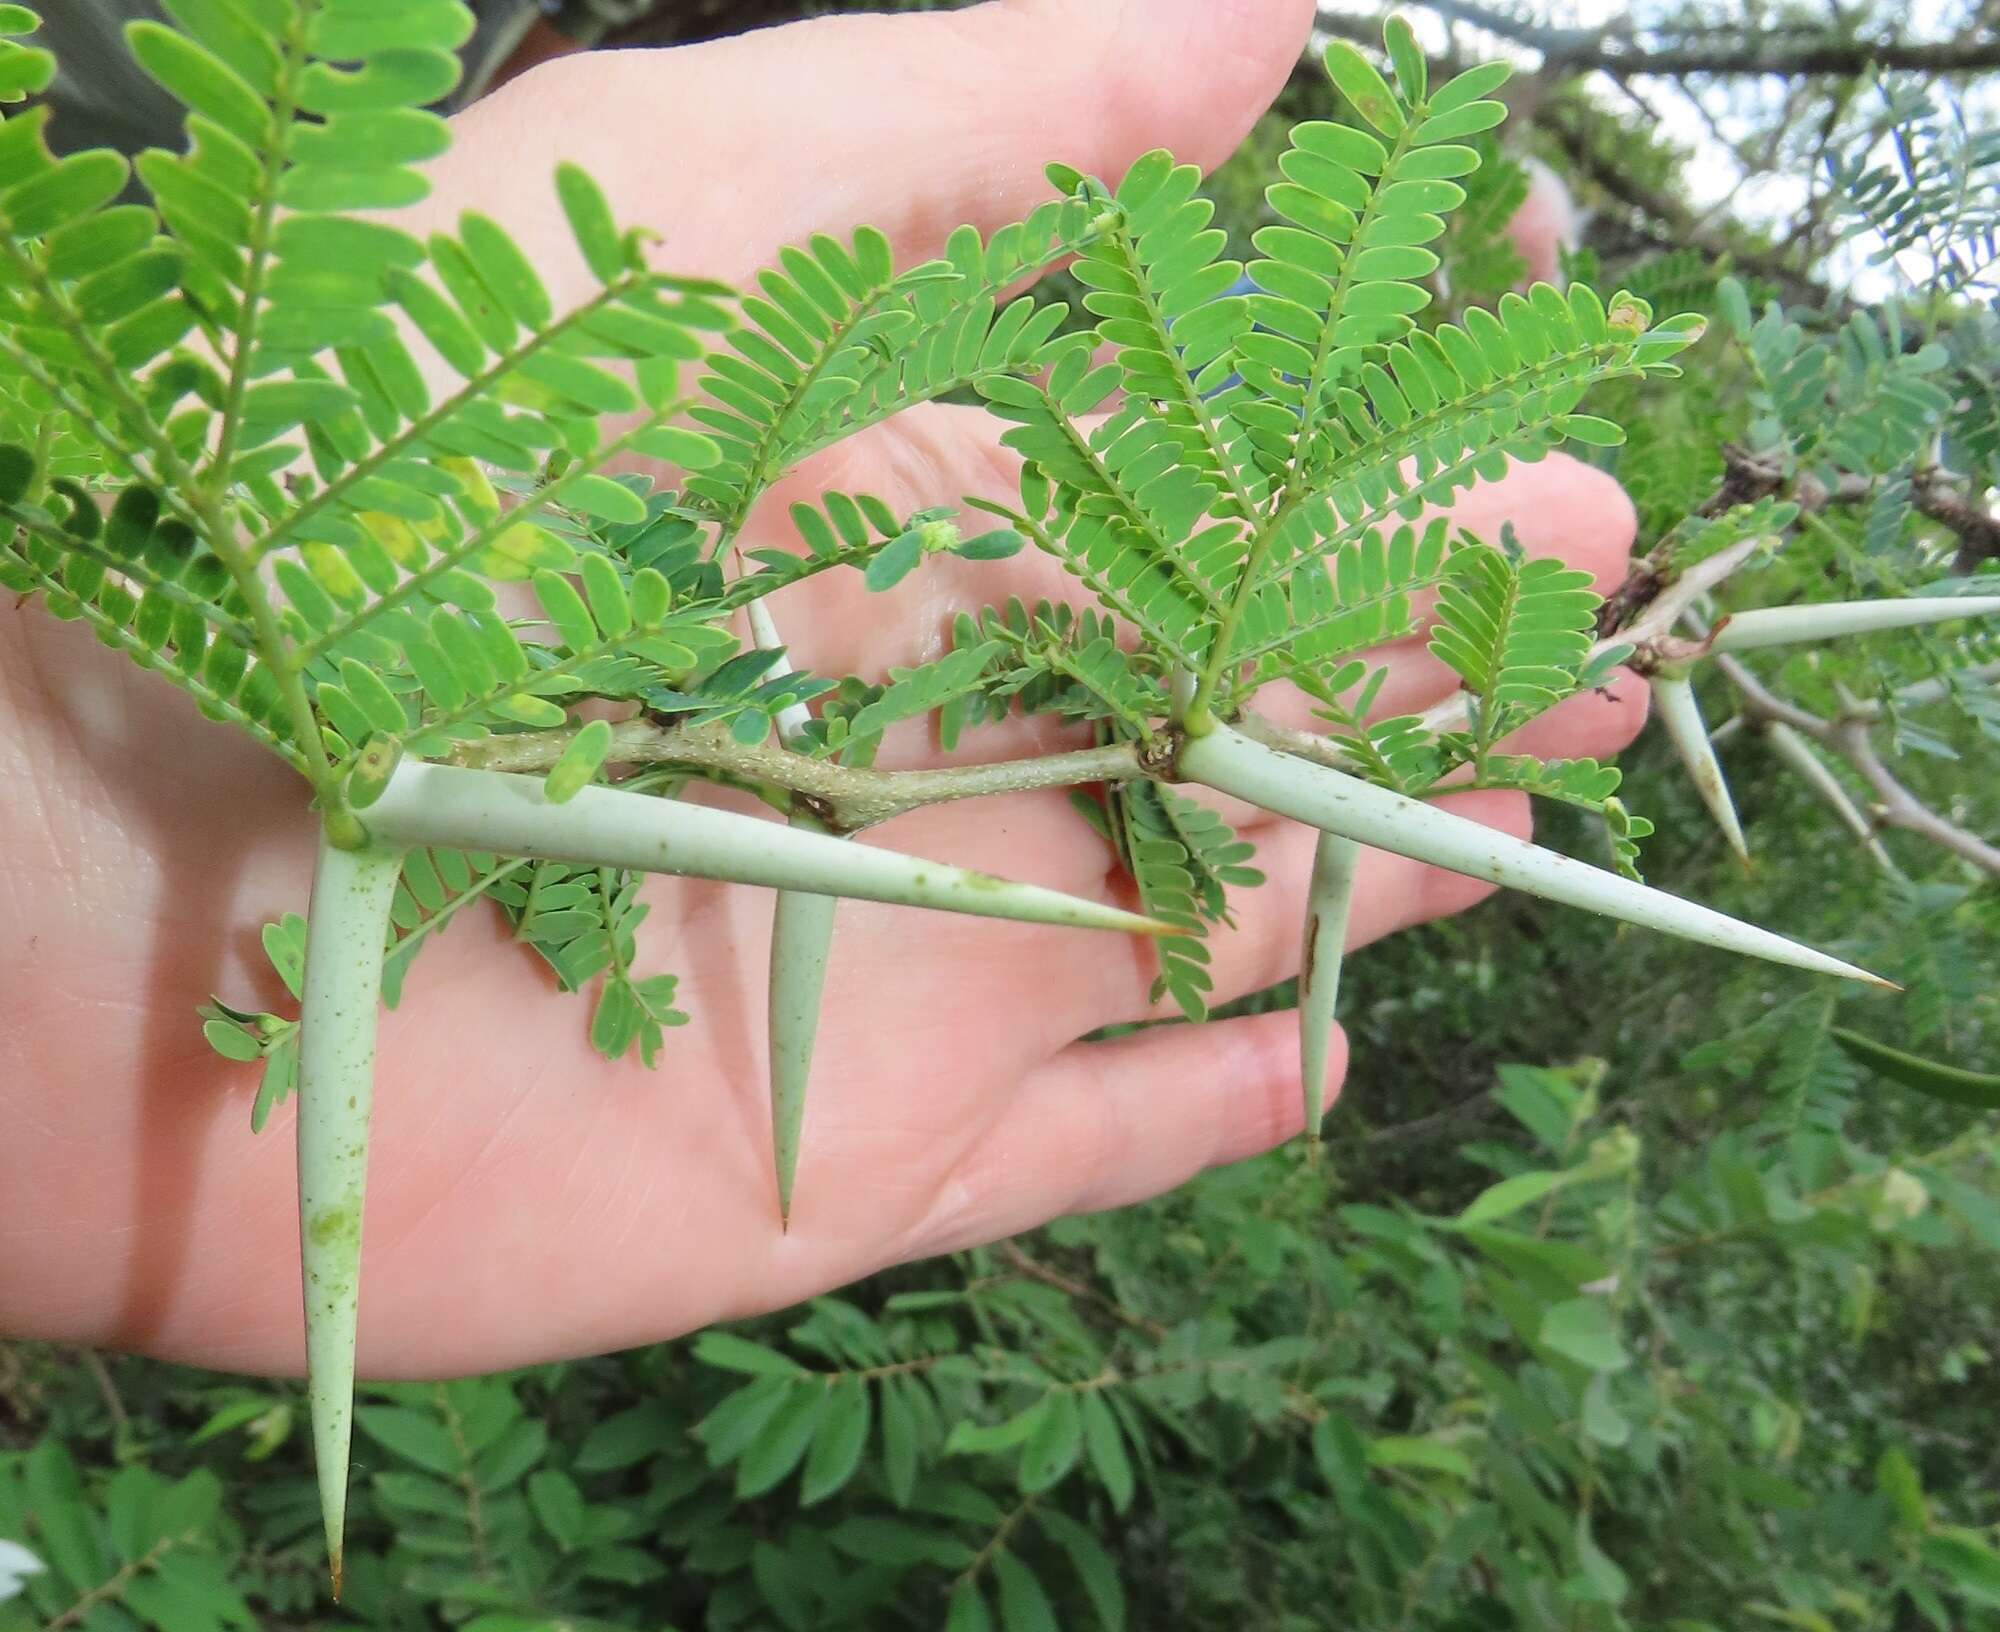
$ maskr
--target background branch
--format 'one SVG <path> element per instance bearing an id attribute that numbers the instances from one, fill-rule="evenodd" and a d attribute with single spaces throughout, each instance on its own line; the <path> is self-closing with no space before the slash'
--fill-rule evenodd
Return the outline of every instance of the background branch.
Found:
<path id="1" fill-rule="evenodd" d="M 1519 14 L 1472 0 L 1431 0 L 1432 9 L 1447 18 L 1477 27 L 1542 53 L 1547 68 L 1579 72 L 1600 71 L 1618 78 L 1648 75 L 1675 77 L 1694 74 L 1851 77 L 1876 69 L 1964 75 L 2000 67 L 2000 40 L 1985 30 L 1954 40 L 1921 43 L 1896 39 L 1830 38 L 1820 34 L 1725 32 L 1712 39 L 1668 35 L 1658 44 L 1639 44 L 1629 23 L 1601 29 L 1545 26 Z"/>
<path id="2" fill-rule="evenodd" d="M 1928 807 L 1895 778 L 1876 751 L 1869 734 L 1870 718 L 1860 712 L 1828 720 L 1774 694 L 1741 661 L 1724 654 L 1713 659 L 1737 693 L 1744 716 L 1754 724 L 1780 725 L 1846 762 L 1876 796 L 1870 812 L 1874 826 L 1894 826 L 1920 835 L 1993 876 L 2000 877 L 2000 849 Z"/>

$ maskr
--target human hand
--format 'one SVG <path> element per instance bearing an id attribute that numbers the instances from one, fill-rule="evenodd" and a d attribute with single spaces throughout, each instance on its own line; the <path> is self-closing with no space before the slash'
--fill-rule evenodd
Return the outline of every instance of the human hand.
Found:
<path id="1" fill-rule="evenodd" d="M 891 1263 L 1001 1237 L 1064 1213 L 1135 1201 L 1295 1134 L 1302 1114 L 1294 1029 L 1285 1015 L 1147 1031 L 1106 1046 L 1075 1043 L 1095 1027 L 1148 1014 L 1149 949 L 1114 937 L 844 903 L 836 937 L 791 1233 L 776 1229 L 761 1029 L 771 899 L 761 891 L 657 879 L 640 948 L 645 968 L 678 970 L 693 1025 L 672 1035 L 658 1072 L 606 1064 L 588 1049 L 580 1007 L 553 1000 L 544 970 L 486 914 L 457 924 L 423 953 L 382 1033 L 360 1326 L 364 1375 L 442 1375 L 623 1346 L 788 1303 Z M 209 1054 L 192 1013 L 208 995 L 279 1005 L 254 926 L 305 901 L 311 842 L 301 785 L 273 761 L 86 637 L 31 610 L 0 618 L 0 908 L 9 957 L 0 995 L 0 1329 L 248 1370 L 299 1369 L 299 1290 L 289 1112 L 249 1136 L 250 1074 Z M 560 156 L 596 171 L 624 217 L 662 226 L 661 265 L 740 280 L 784 241 L 870 219 L 889 233 L 904 264 L 934 254 L 958 220 L 997 226 L 1042 197 L 1039 161 L 1056 156 L 1109 175 L 1155 144 L 1211 164 L 1230 149 L 1294 63 L 1312 8 L 1302 0 L 1077 1 L 892 18 L 835 18 L 680 52 L 592 55 L 542 67 L 464 115 L 437 202 L 494 212 L 549 266 L 568 242 L 541 180 Z M 952 612 L 996 600 L 1067 595 L 1071 586 L 1048 559 L 974 565 L 943 558 L 885 597 L 844 573 L 810 581 L 773 603 L 802 668 L 869 674 L 935 654 Z M 784 504 L 828 486 L 877 492 L 896 510 L 1012 490 L 1014 466 L 979 412 L 931 407 L 829 452 L 771 497 L 747 532 L 753 548 L 782 543 Z M 863 839 L 1084 894 L 1119 894 L 1108 854 L 1055 792 L 926 809 Z M 1454 515 L 1488 537 L 1510 518 L 1526 545 L 1618 582 L 1632 541 L 1631 509 L 1607 478 L 1555 456 L 1465 496 Z M 1291 974 L 1313 834 L 1270 820 L 1245 826 L 1271 882 L 1237 901 L 1240 928 L 1214 946 L 1218 1002 Z M 1467 906 L 1483 887 L 1370 851 L 1357 889 L 1352 944 Z M 1629 679 L 1545 717 L 1517 747 L 1548 756 L 1615 753 L 1643 718 L 1643 689 Z M 1383 712 L 1415 712 L 1450 691 L 1448 671 L 1409 641 L 1389 650 Z M 995 758 L 1052 744 L 1045 721 L 974 733 L 959 757 Z M 1525 833 L 1525 801 L 1487 792 L 1449 801 L 1466 814 Z M 905 735 L 884 763 L 934 762 L 933 746 Z M 1183 89 L 1193 62 L 1208 76 L 1192 106 Z"/>

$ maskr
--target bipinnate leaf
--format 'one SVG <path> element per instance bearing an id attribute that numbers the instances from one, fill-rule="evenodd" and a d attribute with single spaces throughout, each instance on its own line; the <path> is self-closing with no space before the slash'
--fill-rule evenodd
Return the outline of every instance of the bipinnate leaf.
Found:
<path id="1" fill-rule="evenodd" d="M 1551 557 L 1518 561 L 1500 549 L 1467 546 L 1454 554 L 1441 591 L 1430 650 L 1456 672 L 1478 704 L 1480 739 L 1489 743 L 1551 707 L 1573 688 L 1592 645 L 1592 623 L 1599 601 L 1590 588 L 1590 576 Z"/>

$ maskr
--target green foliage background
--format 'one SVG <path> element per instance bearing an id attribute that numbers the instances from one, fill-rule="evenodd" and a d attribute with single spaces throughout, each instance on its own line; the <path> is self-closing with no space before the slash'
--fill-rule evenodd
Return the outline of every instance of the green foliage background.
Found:
<path id="1" fill-rule="evenodd" d="M 801 1310 L 672 1345 L 481 1380 L 365 1389 L 345 1603 L 328 1604 L 300 1389 L 125 1359 L 0 1345 L 0 1537 L 21 1538 L 48 1567 L 0 1607 L 0 1630 L 350 1626 L 393 1629 L 944 1627 L 953 1632 L 1245 1624 L 1270 1629 L 1975 1628 L 2000 1626 L 2000 1454 L 1992 1430 L 2000 1308 L 2000 1202 L 1994 1117 L 1919 1098 L 1863 1073 L 1830 1040 L 1841 1024 L 1974 1065 L 2000 1060 L 2000 903 L 1942 857 L 1898 849 L 1911 880 L 1885 878 L 1745 733 L 1723 753 L 1759 867 L 1737 869 L 1657 736 L 1629 756 L 1626 801 L 1654 818 L 1648 880 L 1852 956 L 1910 988 L 1899 1004 L 1506 898 L 1351 960 L 1343 1006 L 1356 1062 L 1319 1166 L 1292 1149 L 1207 1177 L 1150 1206 L 1060 1224 L 1014 1244 L 893 1272 Z M 1758 410 L 1744 352 L 1719 321 L 1681 383 L 1632 385 L 1604 408 L 1634 431 L 1607 459 L 1635 495 L 1648 545 L 1705 500 Z M 1963 767 L 2000 716 L 1971 707 L 1925 723 L 1906 779 L 1976 830 L 1992 831 L 1995 790 L 1969 785 Z M 1515 274 L 1494 234 L 1518 193 L 1519 171 L 1492 165 L 1450 248 L 1455 291 L 1483 299 Z M 1712 257 L 1653 256 L 1600 231 L 1587 252 L 1662 308 L 1720 311 Z M 1765 604 L 1866 557 L 1867 513 L 1830 513 L 1761 584 Z M 1255 226 L 1283 122 L 1274 115 L 1218 184 L 1233 233 Z M 1918 637 L 1876 639 L 1865 661 L 1889 675 L 1927 673 Z M 1671 187 L 1674 157 L 1633 129 L 1632 173 Z M 1543 821 L 1562 848 L 1602 842 L 1558 814 Z"/>

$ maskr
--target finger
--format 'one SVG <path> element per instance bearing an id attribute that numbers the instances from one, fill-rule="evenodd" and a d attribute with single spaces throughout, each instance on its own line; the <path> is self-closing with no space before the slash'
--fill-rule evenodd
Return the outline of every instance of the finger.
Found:
<path id="1" fill-rule="evenodd" d="M 1641 734 L 1647 718 L 1651 694 L 1645 682 L 1629 669 L 1614 669 L 1602 686 L 1570 698 L 1496 744 L 1498 753 L 1549 759 L 1587 757 L 1603 759 L 1619 753 Z"/>
<path id="2" fill-rule="evenodd" d="M 1574 250 L 1580 240 L 1580 220 L 1567 186 L 1553 171 L 1536 159 L 1523 160 L 1530 178 L 1529 191 L 1505 232 L 1524 261 L 1523 282 L 1555 281 L 1560 277 L 1562 252 Z"/>
<path id="3" fill-rule="evenodd" d="M 948 1172 L 906 1255 L 916 1257 L 965 1248 L 1017 1234 L 1060 1216 L 1132 1204 L 1172 1189 L 1200 1171 L 1265 1152 L 1300 1132 L 1304 1120 L 1295 1025 L 1290 1015 L 1272 1014 L 1195 1027 L 1162 1028 L 1112 1042 L 1073 1045 L 1030 1074 L 990 1133 Z M 1330 1051 L 1330 1073 L 1336 1083 L 1346 1068 L 1346 1038 L 1336 1032 Z"/>
<path id="4" fill-rule="evenodd" d="M 1477 483 L 1442 513 L 1454 524 L 1493 544 L 1508 523 L 1529 557 L 1558 559 L 1591 575 L 1591 587 L 1601 596 L 1625 580 L 1637 534 L 1637 514 L 1631 500 L 1614 477 L 1567 454 L 1555 452 L 1532 464 L 1512 464 L 1501 479 Z M 1428 634 L 1420 634 L 1377 648 L 1370 659 L 1390 669 L 1370 711 L 1371 720 L 1420 713 L 1458 688 L 1460 678 L 1428 650 Z M 1258 695 L 1257 710 L 1297 729 L 1316 729 L 1312 703 L 1289 687 L 1268 687 Z M 1426 594 L 1418 603 L 1426 619 L 1436 596 Z"/>
<path id="5" fill-rule="evenodd" d="M 1498 544 L 1503 526 L 1509 525 L 1530 558 L 1556 558 L 1591 575 L 1592 587 L 1602 595 L 1623 581 L 1637 532 L 1637 514 L 1630 498 L 1613 475 L 1557 450 L 1532 463 L 1511 463 L 1503 478 L 1479 482 L 1456 498 L 1445 514 L 1455 527 L 1462 527 L 1488 543 Z"/>
<path id="6" fill-rule="evenodd" d="M 964 221 L 988 230 L 1021 217 L 1051 194 L 1040 167 L 1053 158 L 1114 179 L 1140 154 L 1159 145 L 1207 168 L 1227 157 L 1283 85 L 1303 46 L 1314 10 L 1311 0 L 999 0 L 960 11 L 891 16 L 836 15 L 673 50 L 599 53 L 545 65 L 473 108 L 461 122 L 484 143 L 517 148 L 523 127 L 554 132 L 556 150 L 529 163 L 574 159 L 596 176 L 625 217 L 671 233 L 665 254 L 689 271 L 736 281 L 768 262 L 776 245 L 869 222 L 887 232 L 903 265 L 938 255 L 950 230 Z M 511 200 L 489 182 L 483 191 L 520 215 L 540 204 Z M 1188 94 L 1187 66 L 1200 63 L 1200 93 Z"/>

